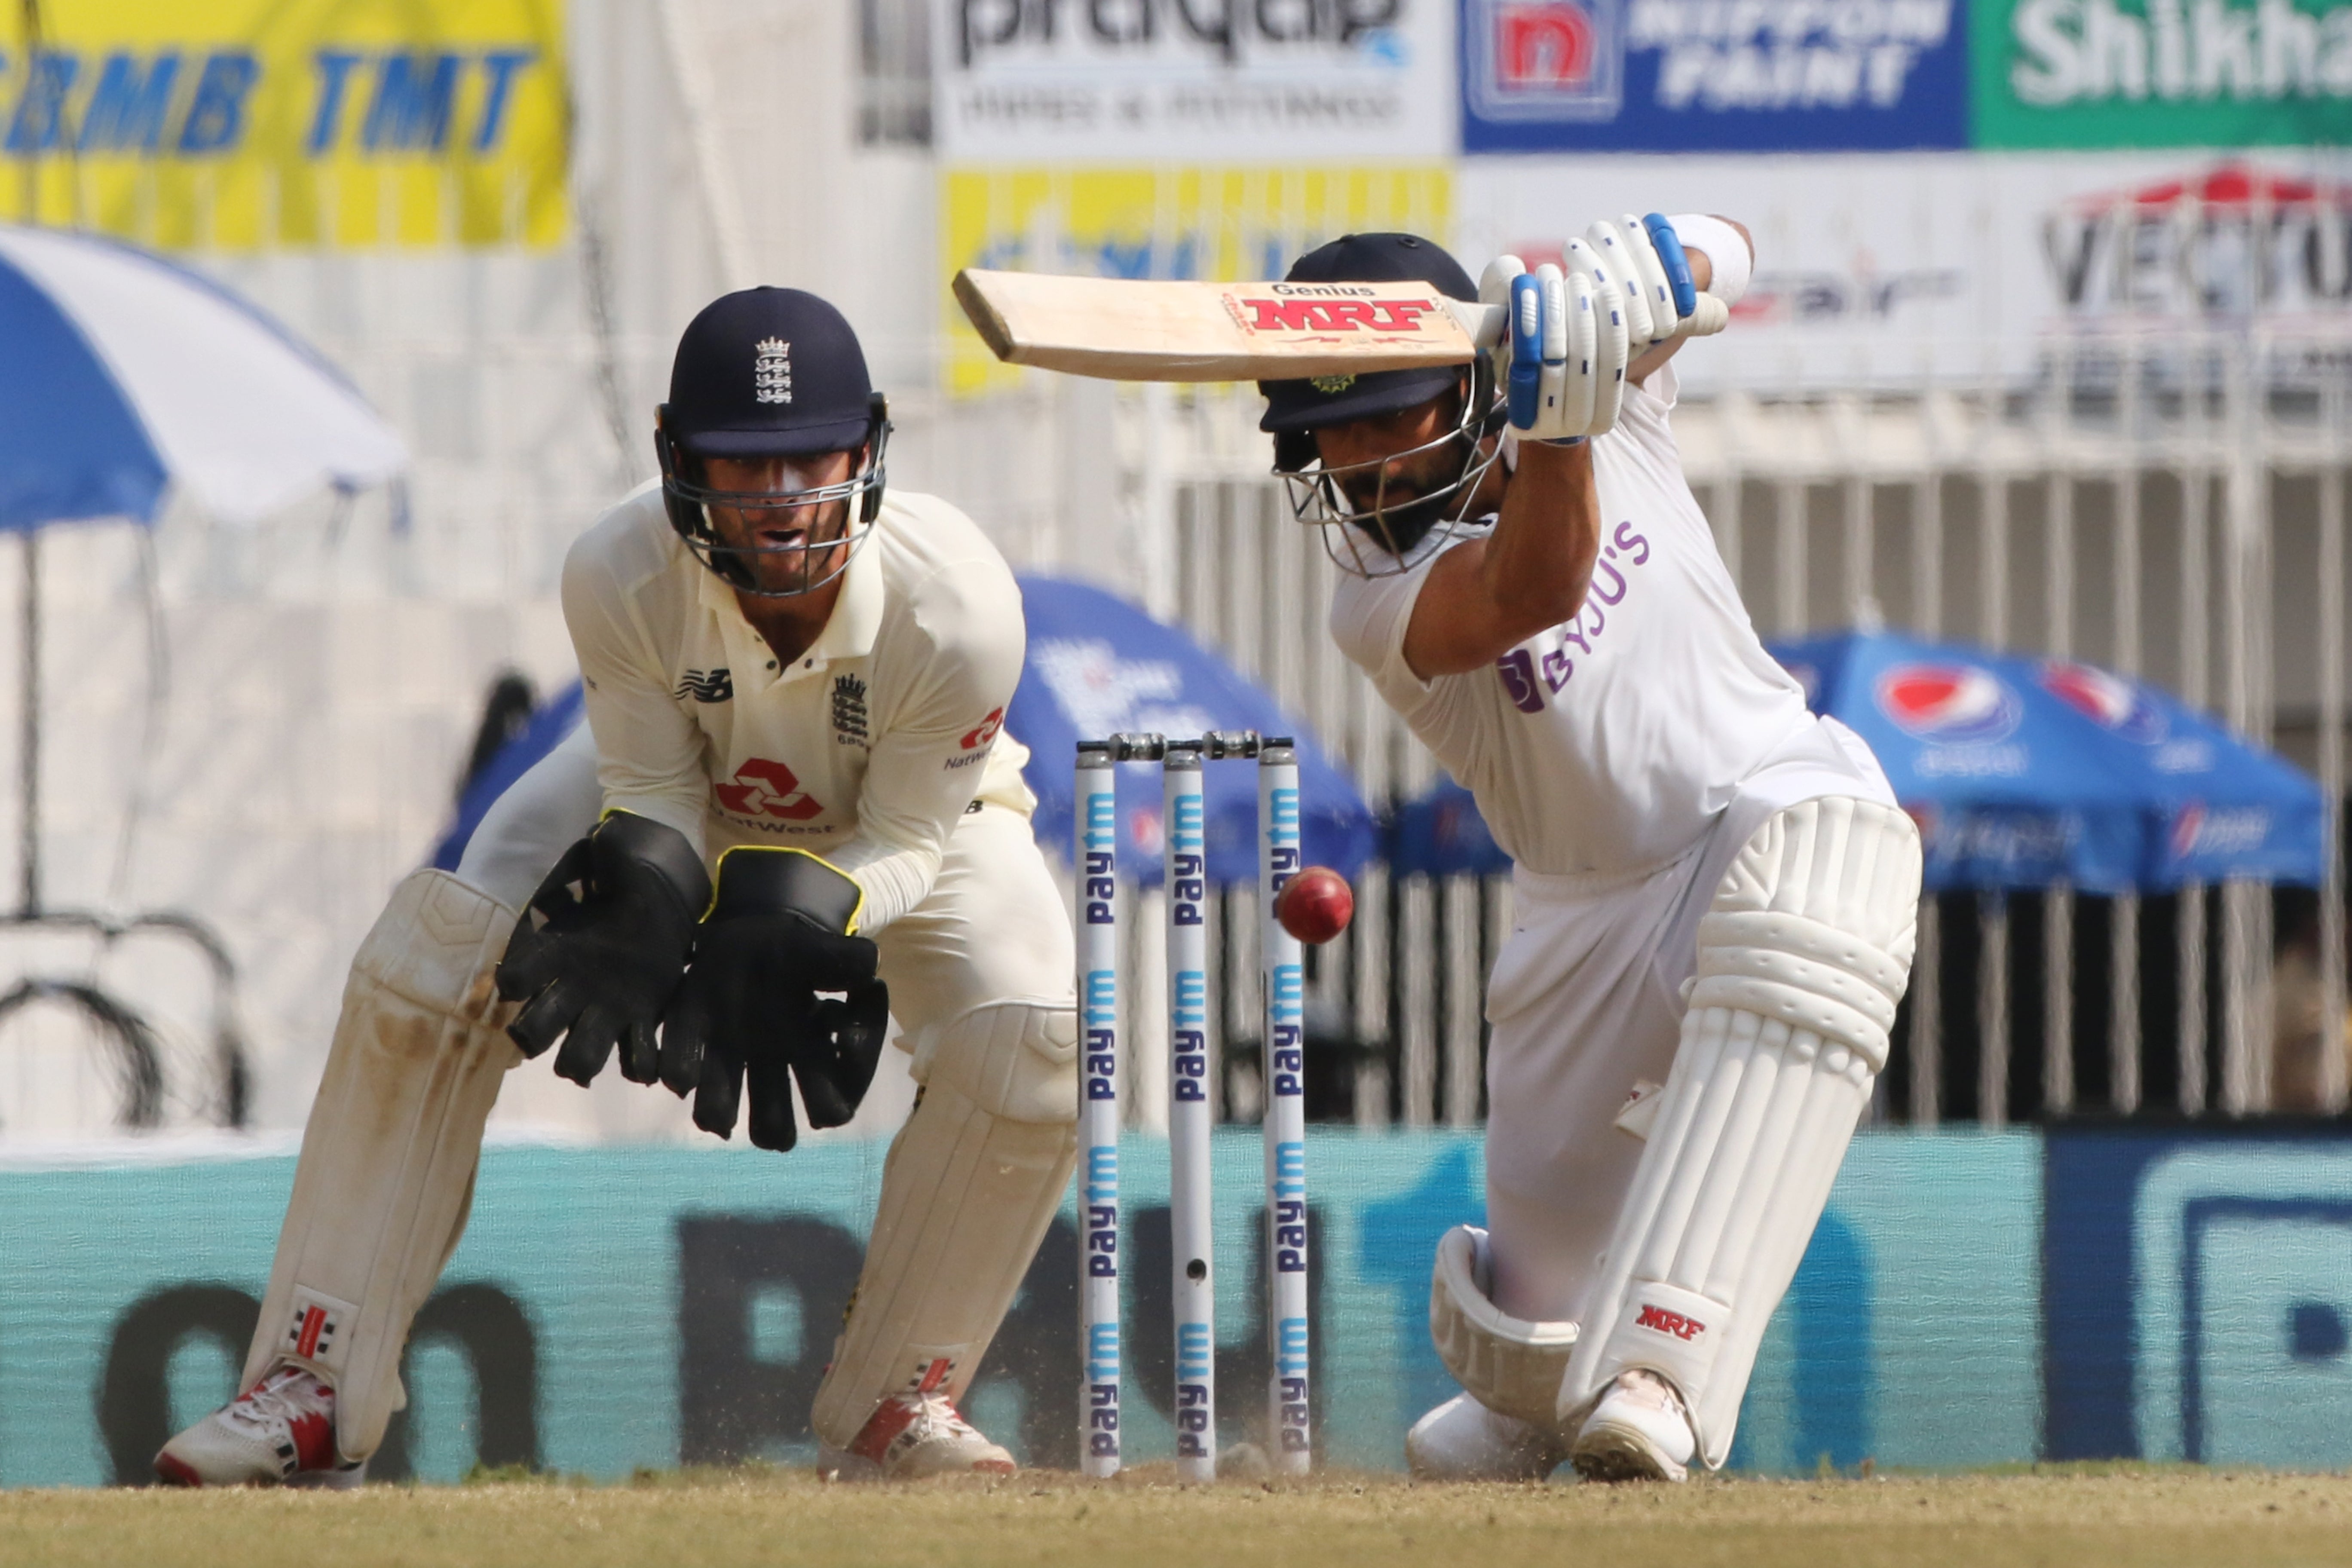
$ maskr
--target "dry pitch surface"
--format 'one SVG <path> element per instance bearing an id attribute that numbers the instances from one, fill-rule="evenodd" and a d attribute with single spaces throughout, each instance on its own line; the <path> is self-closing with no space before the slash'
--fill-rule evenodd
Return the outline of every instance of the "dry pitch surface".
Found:
<path id="1" fill-rule="evenodd" d="M 1099 1486 L 1060 1475 L 905 1487 L 823 1487 L 803 1474 L 761 1470 L 652 1478 L 605 1488 L 529 1480 L 352 1493 L 66 1491 L 0 1493 L 0 1563 L 317 1568 L 353 1564 L 698 1568 L 736 1564 L 1004 1564 L 1018 1568 L 1106 1568 L 1145 1563 L 1508 1568 L 1532 1563 L 1684 1568 L 1829 1568 L 1843 1564 L 1967 1564 L 1969 1568 L 2352 1563 L 2352 1477 L 2211 1473 L 2187 1469 L 2128 1468 L 1956 1478 L 1707 1482 L 1679 1489 L 1415 1485 L 1391 1478 L 1324 1477 L 1300 1485 L 1243 1482 L 1188 1490 L 1150 1469 Z"/>

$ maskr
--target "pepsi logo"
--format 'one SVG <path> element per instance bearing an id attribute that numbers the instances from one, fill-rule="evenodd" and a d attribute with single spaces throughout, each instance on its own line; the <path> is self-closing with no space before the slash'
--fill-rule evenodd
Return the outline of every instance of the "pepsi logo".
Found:
<path id="1" fill-rule="evenodd" d="M 1988 669 L 1962 664 L 1911 664 L 1891 667 L 1878 676 L 1874 695 L 1881 712 L 1901 731 L 1916 739 L 1948 744 L 1983 744 L 2001 741 L 2016 731 L 2023 710 L 2017 694 Z"/>
<path id="2" fill-rule="evenodd" d="M 2196 855 L 2250 855 L 2261 850 L 2269 837 L 2270 814 L 2261 807 L 2229 807 L 2210 810 L 2201 802 L 2190 802 L 2180 809 L 2173 822 L 2169 847 L 2172 858 L 2177 862 Z"/>
<path id="3" fill-rule="evenodd" d="M 2044 689 L 2111 732 L 2134 742 L 2152 745 L 2165 739 L 2168 730 L 2166 717 L 2136 683 L 2095 668 L 2076 663 L 2052 661 L 2042 666 L 2040 679 Z"/>

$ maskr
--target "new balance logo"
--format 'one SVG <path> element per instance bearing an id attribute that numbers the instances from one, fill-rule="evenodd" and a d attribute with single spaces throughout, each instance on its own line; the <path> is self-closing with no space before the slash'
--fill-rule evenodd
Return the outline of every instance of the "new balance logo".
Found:
<path id="1" fill-rule="evenodd" d="M 731 670 L 720 666 L 707 671 L 691 669 L 686 670 L 673 695 L 679 700 L 690 698 L 695 701 L 707 704 L 730 701 L 732 697 Z"/>
<path id="2" fill-rule="evenodd" d="M 1636 1319 L 1635 1326 L 1676 1337 L 1686 1342 L 1694 1340 L 1706 1331 L 1706 1323 L 1654 1305 L 1644 1305 Z"/>

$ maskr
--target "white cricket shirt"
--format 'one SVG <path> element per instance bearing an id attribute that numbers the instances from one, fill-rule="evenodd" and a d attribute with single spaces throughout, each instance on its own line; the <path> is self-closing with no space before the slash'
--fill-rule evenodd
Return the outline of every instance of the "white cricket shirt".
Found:
<path id="1" fill-rule="evenodd" d="M 788 668 L 743 616 L 731 588 L 694 557 L 669 525 L 657 482 L 642 488 L 610 510 L 572 547 L 562 574 L 562 604 L 584 680 L 605 808 L 628 810 L 678 829 L 712 861 L 728 847 L 754 844 L 810 848 L 856 878 L 866 891 L 860 931 L 875 931 L 923 900 L 938 873 L 948 835 L 976 799 L 1029 813 L 1035 805 L 1020 774 L 1027 751 L 999 730 L 1022 669 L 1025 628 L 1018 589 L 1000 553 L 964 513 L 935 498 L 890 489 L 816 643 Z"/>
<path id="2" fill-rule="evenodd" d="M 1792 748 L 1819 752 L 1821 735 L 1798 684 L 1764 651 L 1685 478 L 1667 417 L 1676 391 L 1671 364 L 1628 390 L 1617 426 L 1591 444 L 1603 536 L 1587 602 L 1575 618 L 1525 641 L 1488 667 L 1423 682 L 1402 657 L 1404 631 L 1432 564 L 1457 538 L 1395 577 L 1342 576 L 1330 609 L 1330 634 L 1455 779 L 1473 793 L 1497 845 L 1527 870 L 1565 876 L 1630 870 L 1665 862 L 1693 846 L 1752 774 Z"/>

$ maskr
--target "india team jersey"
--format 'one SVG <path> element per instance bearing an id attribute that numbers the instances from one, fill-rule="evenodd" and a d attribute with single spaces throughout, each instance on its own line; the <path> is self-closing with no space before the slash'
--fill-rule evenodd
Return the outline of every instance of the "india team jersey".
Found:
<path id="1" fill-rule="evenodd" d="M 1669 365 L 1628 392 L 1616 427 L 1592 443 L 1602 538 L 1587 601 L 1576 617 L 1521 643 L 1487 668 L 1423 682 L 1407 665 L 1401 648 L 1413 605 L 1441 548 L 1399 576 L 1342 579 L 1329 612 L 1332 637 L 1460 784 L 1471 790 L 1498 846 L 1527 869 L 1553 876 L 1629 870 L 1668 860 L 1696 842 L 1745 780 L 1788 747 L 1809 741 L 1815 724 L 1798 685 L 1762 648 L 1684 476 L 1667 418 L 1676 386 Z"/>
<path id="2" fill-rule="evenodd" d="M 873 931 L 921 901 L 937 876 L 948 834 L 976 800 L 1029 813 L 1034 803 L 1020 775 L 1028 752 L 999 730 L 1021 671 L 1025 632 L 1019 591 L 997 550 L 961 511 L 935 498 L 889 490 L 815 644 L 787 667 L 742 615 L 732 589 L 694 556 L 670 526 L 657 483 L 639 489 L 605 514 L 570 551 L 562 580 L 564 612 L 582 669 L 606 808 L 636 813 L 680 830 L 712 860 L 733 845 L 788 846 L 813 850 L 856 878 L 866 895 L 860 930 Z"/>

